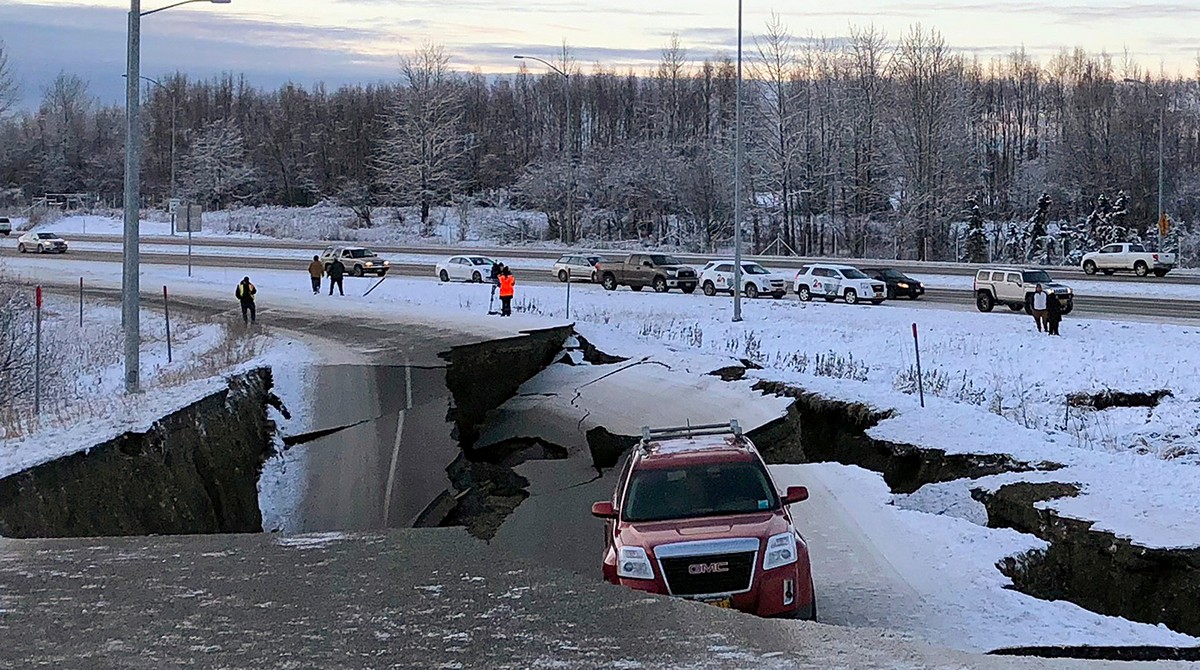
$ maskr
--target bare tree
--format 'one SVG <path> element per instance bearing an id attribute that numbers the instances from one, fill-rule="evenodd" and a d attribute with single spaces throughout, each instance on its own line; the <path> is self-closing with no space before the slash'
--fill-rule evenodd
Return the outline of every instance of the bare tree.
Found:
<path id="1" fill-rule="evenodd" d="M 18 93 L 18 89 L 14 73 L 9 60 L 7 48 L 4 41 L 0 38 L 0 118 L 4 117 L 12 109 L 16 102 Z"/>
<path id="2" fill-rule="evenodd" d="M 398 93 L 386 120 L 385 135 L 378 158 L 380 177 L 387 189 L 402 202 L 416 202 L 420 207 L 423 234 L 431 234 L 430 210 L 433 204 L 445 200 L 457 187 L 460 180 L 459 164 L 465 153 L 465 145 L 462 131 L 463 103 L 459 88 L 449 69 L 449 57 L 440 45 L 428 44 L 401 60 L 401 70 L 406 88 Z"/>
<path id="3" fill-rule="evenodd" d="M 758 94 L 757 112 L 765 137 L 761 149 L 765 185 L 775 194 L 776 206 L 780 208 L 782 217 L 781 226 L 782 238 L 788 246 L 795 248 L 794 214 L 792 210 L 795 182 L 794 165 L 799 151 L 795 99 L 798 90 L 793 82 L 797 75 L 797 56 L 790 33 L 777 14 L 773 14 L 766 27 L 766 32 L 756 40 L 758 59 L 751 70 Z"/>
<path id="4" fill-rule="evenodd" d="M 256 174 L 256 169 L 247 162 L 244 138 L 236 125 L 226 118 L 209 123 L 192 143 L 191 149 L 182 162 L 182 191 L 198 202 L 214 207 L 219 208 L 246 194 L 246 189 L 252 185 Z"/>

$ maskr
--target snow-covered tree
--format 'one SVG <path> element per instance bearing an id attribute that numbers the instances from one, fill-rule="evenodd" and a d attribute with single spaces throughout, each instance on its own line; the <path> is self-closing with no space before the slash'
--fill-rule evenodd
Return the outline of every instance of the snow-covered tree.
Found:
<path id="1" fill-rule="evenodd" d="M 988 261 L 987 239 L 984 227 L 984 218 L 979 206 L 977 198 L 973 196 L 967 200 L 968 208 L 968 228 L 965 254 L 961 261 L 971 263 L 983 264 Z"/>
<path id="2" fill-rule="evenodd" d="M 254 184 L 256 169 L 248 162 L 244 139 L 237 125 L 231 119 L 219 119 L 205 126 L 192 142 L 189 150 L 181 162 L 181 181 L 182 191 L 195 202 L 211 208 L 221 208 L 234 200 L 246 196 Z"/>
<path id="3" fill-rule="evenodd" d="M 384 137 L 377 161 L 380 178 L 385 188 L 400 202 L 419 204 L 424 235 L 432 234 L 430 210 L 435 203 L 446 200 L 458 187 L 461 181 L 461 164 L 466 148 L 462 129 L 463 115 L 463 102 L 460 89 L 451 72 L 449 57 L 440 45 L 428 44 L 401 60 L 401 72 L 406 86 L 397 93 L 387 116 Z"/>
<path id="4" fill-rule="evenodd" d="M 1027 225 L 1025 247 L 1028 254 L 1026 262 L 1034 262 L 1049 263 L 1049 257 L 1053 239 L 1048 234 L 1048 223 L 1049 209 L 1052 203 L 1050 196 L 1046 193 L 1042 193 L 1037 202 L 1037 207 L 1035 212 L 1030 218 Z"/>

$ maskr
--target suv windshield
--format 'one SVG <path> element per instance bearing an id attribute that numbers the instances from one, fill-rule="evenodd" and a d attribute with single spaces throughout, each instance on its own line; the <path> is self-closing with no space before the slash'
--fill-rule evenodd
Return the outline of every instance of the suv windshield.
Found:
<path id="1" fill-rule="evenodd" d="M 870 278 L 859 270 L 852 268 L 841 269 L 841 271 L 844 277 L 848 279 L 868 279 Z"/>
<path id="2" fill-rule="evenodd" d="M 655 266 L 682 265 L 682 263 L 673 257 L 665 255 L 651 255 L 649 257 Z"/>
<path id="3" fill-rule="evenodd" d="M 38 233 L 37 235 L 38 239 L 54 239 L 58 238 L 58 235 L 54 233 Z"/>
<path id="4" fill-rule="evenodd" d="M 1047 284 L 1053 281 L 1048 273 L 1044 271 L 1022 271 L 1023 283 L 1035 283 Z"/>
<path id="5" fill-rule="evenodd" d="M 771 273 L 759 264 L 743 264 L 743 270 L 746 274 L 755 275 L 767 275 Z"/>
<path id="6" fill-rule="evenodd" d="M 367 249 L 352 249 L 350 254 L 352 258 L 366 258 L 376 256 L 371 250 Z"/>
<path id="7" fill-rule="evenodd" d="M 625 522 L 642 522 L 748 513 L 779 509 L 778 498 L 763 468 L 755 463 L 743 462 L 661 469 L 649 469 L 636 472 L 630 480 L 622 517 Z"/>

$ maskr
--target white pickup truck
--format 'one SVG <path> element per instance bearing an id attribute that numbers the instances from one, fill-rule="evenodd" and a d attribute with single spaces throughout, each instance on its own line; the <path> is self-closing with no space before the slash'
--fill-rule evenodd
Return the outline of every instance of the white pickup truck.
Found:
<path id="1" fill-rule="evenodd" d="M 1094 275 L 1098 270 L 1109 276 L 1117 271 L 1132 271 L 1140 278 L 1152 273 L 1157 277 L 1163 277 L 1175 266 L 1176 258 L 1174 253 L 1148 252 L 1141 244 L 1127 243 L 1116 243 L 1104 246 L 1098 251 L 1086 254 L 1082 259 L 1081 267 L 1087 275 Z"/>

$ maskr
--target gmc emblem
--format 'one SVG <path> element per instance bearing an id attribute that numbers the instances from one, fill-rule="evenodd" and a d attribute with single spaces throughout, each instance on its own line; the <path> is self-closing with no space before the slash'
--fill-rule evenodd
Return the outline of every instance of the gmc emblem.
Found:
<path id="1" fill-rule="evenodd" d="M 692 564 L 688 566 L 688 573 L 691 575 L 698 575 L 729 572 L 729 562 L 715 562 L 713 563 L 706 563 Z"/>

